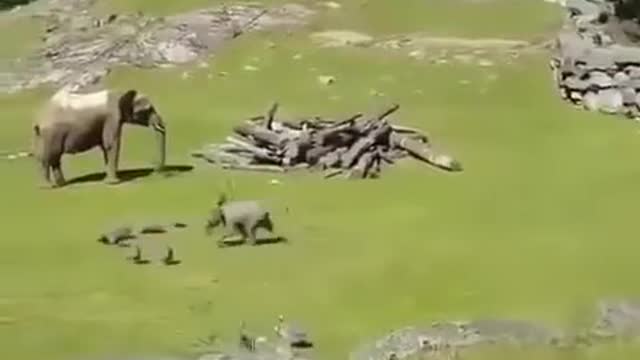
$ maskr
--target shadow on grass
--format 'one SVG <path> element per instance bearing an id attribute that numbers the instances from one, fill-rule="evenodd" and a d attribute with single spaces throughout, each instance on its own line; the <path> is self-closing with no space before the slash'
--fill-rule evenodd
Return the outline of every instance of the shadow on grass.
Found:
<path id="1" fill-rule="evenodd" d="M 281 243 L 286 244 L 289 242 L 287 238 L 282 236 L 275 237 L 271 237 L 267 238 L 257 239 L 255 246 L 259 246 L 276 244 Z M 233 247 L 237 247 L 242 245 L 246 245 L 250 246 L 248 242 L 244 240 L 240 239 L 236 240 L 226 240 L 221 244 L 217 245 L 222 248 Z"/>
<path id="2" fill-rule="evenodd" d="M 192 171 L 194 167 L 189 165 L 171 165 L 169 166 L 165 166 L 162 171 L 158 172 L 153 168 L 145 168 L 131 169 L 118 171 L 118 177 L 121 183 L 132 181 L 141 178 L 149 176 L 156 173 L 160 176 L 165 177 L 172 177 L 184 173 Z M 101 182 L 105 180 L 106 176 L 106 172 L 100 172 L 77 177 L 72 179 L 67 182 L 67 186 L 75 184 Z"/>

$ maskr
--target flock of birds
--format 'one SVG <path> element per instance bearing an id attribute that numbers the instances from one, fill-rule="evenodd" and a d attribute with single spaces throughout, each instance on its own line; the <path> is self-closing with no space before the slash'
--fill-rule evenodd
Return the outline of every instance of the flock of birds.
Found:
<path id="1" fill-rule="evenodd" d="M 285 323 L 283 314 L 278 317 L 278 323 L 274 328 L 276 335 L 281 339 L 287 342 L 289 346 L 296 348 L 308 348 L 313 346 L 313 343 L 309 340 L 307 332 L 298 326 L 290 325 Z M 247 332 L 245 322 L 243 321 L 240 327 L 240 347 L 252 352 L 256 351 L 256 344 L 267 340 L 263 337 L 256 337 Z"/>

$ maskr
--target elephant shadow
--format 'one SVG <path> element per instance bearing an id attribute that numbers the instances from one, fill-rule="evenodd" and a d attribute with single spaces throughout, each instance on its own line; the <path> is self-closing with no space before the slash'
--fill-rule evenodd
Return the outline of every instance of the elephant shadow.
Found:
<path id="1" fill-rule="evenodd" d="M 288 244 L 289 242 L 288 238 L 281 236 L 273 236 L 271 237 L 257 238 L 255 246 L 260 246 L 277 244 L 281 243 L 282 244 Z M 219 245 L 219 246 L 224 248 L 229 247 L 236 247 L 244 245 L 250 246 L 246 240 L 238 239 L 232 240 L 225 240 L 223 244 Z"/>
<path id="2" fill-rule="evenodd" d="M 147 177 L 157 172 L 154 168 L 138 168 L 134 169 L 118 170 L 118 177 L 121 183 L 128 182 L 141 178 Z M 101 182 L 106 178 L 106 172 L 98 172 L 77 177 L 69 180 L 66 185 L 70 185 L 86 183 Z M 161 177 L 171 177 L 192 171 L 194 167 L 190 165 L 167 165 L 159 174 Z"/>

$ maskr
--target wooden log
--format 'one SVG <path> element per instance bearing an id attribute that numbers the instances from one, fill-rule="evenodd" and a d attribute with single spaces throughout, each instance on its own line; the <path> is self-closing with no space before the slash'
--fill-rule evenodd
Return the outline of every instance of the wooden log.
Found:
<path id="1" fill-rule="evenodd" d="M 402 134 L 411 135 L 416 136 L 423 139 L 425 141 L 423 142 L 428 142 L 428 136 L 423 132 L 421 130 L 409 127 L 396 125 L 392 125 L 392 130 L 395 132 Z"/>
<path id="2" fill-rule="evenodd" d="M 210 151 L 202 153 L 202 158 L 206 161 L 210 163 L 217 164 L 230 164 L 228 163 L 237 164 L 250 164 L 252 160 L 253 156 L 249 154 L 249 157 L 223 151 Z"/>
<path id="3" fill-rule="evenodd" d="M 287 139 L 275 132 L 260 126 L 254 126 L 242 124 L 234 127 L 233 130 L 235 133 L 240 135 L 244 137 L 249 137 L 262 144 L 270 145 L 277 148 L 283 147 Z"/>
<path id="4" fill-rule="evenodd" d="M 256 160 L 277 164 L 281 164 L 281 158 L 273 154 L 267 150 L 257 147 L 252 144 L 246 142 L 232 137 L 226 137 L 227 141 L 242 147 L 252 153 Z"/>
<path id="5" fill-rule="evenodd" d="M 306 162 L 310 165 L 315 165 L 321 157 L 329 153 L 335 149 L 331 146 L 316 146 L 309 149 L 306 153 Z"/>
<path id="6" fill-rule="evenodd" d="M 318 165 L 324 169 L 334 168 L 335 167 L 339 167 L 341 162 L 341 157 L 347 150 L 346 146 L 342 148 L 339 148 L 321 157 L 318 161 Z"/>
<path id="7" fill-rule="evenodd" d="M 373 152 L 367 152 L 362 154 L 358 160 L 357 164 L 348 172 L 347 178 L 352 179 L 361 178 L 365 178 L 367 175 L 371 166 L 372 166 L 375 157 Z"/>
<path id="8" fill-rule="evenodd" d="M 274 120 L 275 114 L 277 111 L 279 106 L 278 102 L 274 102 L 270 108 L 266 116 L 266 127 L 268 130 L 272 130 L 272 124 Z"/>
<path id="9" fill-rule="evenodd" d="M 344 171 L 344 169 L 331 169 L 322 176 L 326 179 L 334 177 L 339 175 L 343 173 Z"/>
<path id="10" fill-rule="evenodd" d="M 343 132 L 354 132 L 354 126 L 353 122 L 345 123 L 324 129 L 320 130 L 313 134 L 314 142 L 320 145 L 326 145 L 331 142 L 335 143 L 337 139 L 341 138 L 339 134 Z"/>
<path id="11" fill-rule="evenodd" d="M 358 139 L 344 155 L 342 158 L 342 168 L 349 168 L 354 165 L 358 158 L 372 146 L 377 143 L 381 143 L 384 144 L 389 142 L 388 138 L 391 133 L 391 127 L 385 123 L 372 131 L 366 137 Z"/>
<path id="12" fill-rule="evenodd" d="M 284 173 L 285 169 L 279 166 L 270 165 L 254 164 L 222 164 L 222 168 L 229 170 L 235 170 L 256 171 L 260 172 L 279 173 Z"/>
<path id="13" fill-rule="evenodd" d="M 395 112 L 399 109 L 399 104 L 393 104 L 382 108 L 382 110 L 374 112 L 373 114 L 359 119 L 356 121 L 355 128 L 362 134 L 366 133 L 373 128 L 376 124 Z"/>
<path id="14" fill-rule="evenodd" d="M 392 133 L 390 139 L 393 146 L 406 150 L 410 155 L 418 159 L 443 169 L 451 171 L 461 171 L 462 167 L 460 163 L 454 159 L 446 155 L 439 155 L 433 152 L 430 146 L 400 134 Z"/>

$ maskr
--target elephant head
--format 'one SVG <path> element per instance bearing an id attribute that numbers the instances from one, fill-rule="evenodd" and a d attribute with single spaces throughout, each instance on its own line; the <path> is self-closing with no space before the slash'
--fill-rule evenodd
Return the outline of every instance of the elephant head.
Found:
<path id="1" fill-rule="evenodd" d="M 135 90 L 130 90 L 121 96 L 118 102 L 122 122 L 152 128 L 156 133 L 158 152 L 157 168 L 160 169 L 164 167 L 166 155 L 166 127 L 162 117 L 147 96 Z"/>

